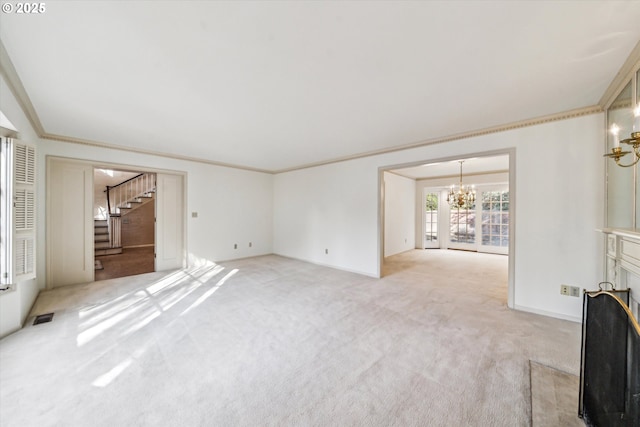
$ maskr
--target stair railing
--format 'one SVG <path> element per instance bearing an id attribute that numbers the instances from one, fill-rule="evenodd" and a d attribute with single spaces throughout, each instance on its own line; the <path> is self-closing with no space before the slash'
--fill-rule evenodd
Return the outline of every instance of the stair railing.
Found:
<path id="1" fill-rule="evenodd" d="M 122 213 L 119 211 L 123 208 L 129 208 L 132 201 L 135 201 L 142 197 L 147 195 L 155 190 L 155 174 L 151 173 L 142 173 L 114 186 L 107 186 L 105 191 L 107 194 L 107 208 L 110 215 L 116 215 Z"/>

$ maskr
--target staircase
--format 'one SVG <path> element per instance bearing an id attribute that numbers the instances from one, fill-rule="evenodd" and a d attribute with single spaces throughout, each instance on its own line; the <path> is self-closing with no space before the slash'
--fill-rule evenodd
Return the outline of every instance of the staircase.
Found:
<path id="1" fill-rule="evenodd" d="M 122 253 L 121 238 L 121 217 L 155 199 L 155 174 L 149 173 L 144 173 L 121 183 L 115 186 L 108 186 L 105 191 L 107 194 L 107 209 L 109 213 L 109 218 L 102 220 L 94 220 L 94 248 L 95 256 L 118 254 Z"/>
<path id="2" fill-rule="evenodd" d="M 109 239 L 108 220 L 94 220 L 94 255 L 97 256 L 118 254 L 122 253 L 122 246 L 112 247 Z"/>

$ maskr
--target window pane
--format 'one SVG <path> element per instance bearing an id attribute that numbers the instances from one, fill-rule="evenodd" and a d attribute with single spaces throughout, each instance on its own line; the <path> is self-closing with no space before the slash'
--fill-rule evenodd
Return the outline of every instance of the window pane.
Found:
<path id="1" fill-rule="evenodd" d="M 508 246 L 508 221 L 509 197 L 508 192 L 496 191 L 482 193 L 482 199 L 484 202 L 482 205 L 482 238 L 481 240 L 483 245 L 502 246 Z"/>

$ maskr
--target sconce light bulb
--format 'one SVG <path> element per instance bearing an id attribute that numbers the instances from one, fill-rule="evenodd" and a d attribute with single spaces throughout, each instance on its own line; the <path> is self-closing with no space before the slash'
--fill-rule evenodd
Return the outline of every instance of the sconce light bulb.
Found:
<path id="1" fill-rule="evenodd" d="M 614 123 L 614 125 L 613 123 L 610 129 L 610 132 L 614 135 L 619 135 L 620 128 Z"/>
<path id="2" fill-rule="evenodd" d="M 634 116 L 636 117 L 640 117 L 640 103 L 638 103 L 638 104 L 634 110 Z"/>
<path id="3" fill-rule="evenodd" d="M 617 125 L 618 124 L 613 123 L 610 130 L 613 136 L 613 148 L 618 148 L 620 145 L 619 133 L 620 129 Z"/>

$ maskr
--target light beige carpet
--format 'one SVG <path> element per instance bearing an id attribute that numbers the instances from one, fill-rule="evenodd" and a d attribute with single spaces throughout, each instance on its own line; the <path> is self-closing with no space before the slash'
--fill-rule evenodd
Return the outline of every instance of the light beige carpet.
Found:
<path id="1" fill-rule="evenodd" d="M 380 280 L 275 256 L 267 256 L 167 273 L 159 272 L 42 292 L 31 315 L 55 311 L 54 322 L 24 328 L 0 341 L 0 423 L 4 426 L 334 426 L 529 426 L 532 420 L 529 359 L 577 375 L 579 362 L 580 326 L 570 322 L 509 310 L 506 306 L 507 257 L 451 251 L 414 251 L 391 258 L 385 268 L 387 276 Z"/>

